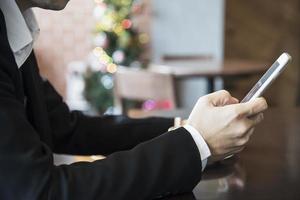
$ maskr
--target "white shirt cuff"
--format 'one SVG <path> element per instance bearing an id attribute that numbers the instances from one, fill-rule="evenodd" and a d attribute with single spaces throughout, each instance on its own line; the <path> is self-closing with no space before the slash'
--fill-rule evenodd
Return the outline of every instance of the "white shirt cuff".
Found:
<path id="1" fill-rule="evenodd" d="M 200 133 L 193 127 L 190 125 L 186 125 L 184 126 L 183 126 L 191 135 L 193 138 L 193 139 L 195 142 L 200 153 L 202 165 L 202 171 L 204 170 L 207 164 L 208 157 L 212 156 L 211 155 L 211 153 L 207 144 Z"/>

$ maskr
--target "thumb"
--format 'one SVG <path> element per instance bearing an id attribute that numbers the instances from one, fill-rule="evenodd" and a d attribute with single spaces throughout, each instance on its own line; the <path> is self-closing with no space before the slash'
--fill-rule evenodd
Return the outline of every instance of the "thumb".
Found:
<path id="1" fill-rule="evenodd" d="M 214 106 L 223 106 L 231 104 L 235 104 L 239 102 L 236 98 L 232 97 L 230 93 L 228 91 L 224 90 L 220 90 L 220 91 L 215 92 L 208 95 L 209 102 Z"/>
<path id="2" fill-rule="evenodd" d="M 231 97 L 228 102 L 225 102 L 224 107 L 225 105 L 238 104 L 239 102 L 239 100 L 237 98 L 233 97 Z"/>

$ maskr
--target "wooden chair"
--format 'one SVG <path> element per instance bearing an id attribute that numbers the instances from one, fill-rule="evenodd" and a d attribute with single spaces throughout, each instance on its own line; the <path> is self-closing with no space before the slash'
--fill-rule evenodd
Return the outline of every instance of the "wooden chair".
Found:
<path id="1" fill-rule="evenodd" d="M 150 100 L 162 101 L 166 100 L 170 101 L 173 107 L 176 108 L 176 100 L 174 88 L 174 81 L 172 76 L 168 74 L 164 74 L 152 72 L 146 70 L 134 69 L 123 67 L 119 67 L 117 72 L 116 72 L 114 81 L 115 83 L 114 89 L 115 101 L 115 106 L 123 113 L 125 113 L 123 104 L 123 100 L 125 99 L 142 101 L 152 99 Z"/>

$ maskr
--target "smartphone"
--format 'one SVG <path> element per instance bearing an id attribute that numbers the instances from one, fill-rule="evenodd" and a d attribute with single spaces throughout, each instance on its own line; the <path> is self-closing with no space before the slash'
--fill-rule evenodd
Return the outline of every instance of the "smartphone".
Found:
<path id="1" fill-rule="evenodd" d="M 292 58 L 291 57 L 288 53 L 283 53 L 274 63 L 262 77 L 249 92 L 241 102 L 242 103 L 244 103 L 252 100 L 261 96 L 272 83 L 282 72 L 286 67 L 289 61 L 291 61 Z M 230 158 L 234 155 L 230 155 L 223 159 L 225 160 Z"/>
<path id="2" fill-rule="evenodd" d="M 266 90 L 273 82 L 283 71 L 286 67 L 289 61 L 291 61 L 292 58 L 291 57 L 288 53 L 283 53 L 274 63 L 267 71 L 262 77 L 254 86 L 245 97 L 241 102 L 242 103 L 244 103 L 252 100 L 261 96 Z"/>

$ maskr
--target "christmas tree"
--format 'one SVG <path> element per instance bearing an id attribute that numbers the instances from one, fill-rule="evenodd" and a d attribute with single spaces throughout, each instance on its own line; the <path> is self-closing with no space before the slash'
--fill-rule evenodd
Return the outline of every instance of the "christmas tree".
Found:
<path id="1" fill-rule="evenodd" d="M 95 5 L 94 14 L 96 21 L 96 25 L 93 32 L 94 36 L 94 43 L 95 47 L 93 51 L 93 57 L 90 63 L 90 68 L 84 76 L 85 82 L 85 97 L 90 104 L 101 113 L 105 112 L 109 108 L 113 106 L 113 75 L 117 70 L 119 65 L 128 66 L 135 66 L 144 67 L 148 61 L 142 59 L 142 56 L 144 45 L 148 43 L 149 39 L 148 35 L 145 33 L 140 33 L 134 25 L 132 17 L 142 12 L 142 4 L 132 0 L 95 0 Z"/>

